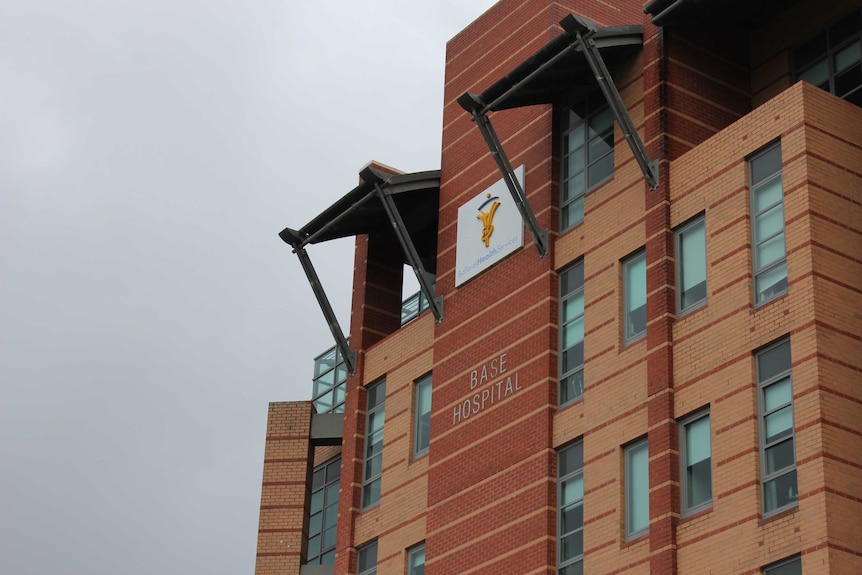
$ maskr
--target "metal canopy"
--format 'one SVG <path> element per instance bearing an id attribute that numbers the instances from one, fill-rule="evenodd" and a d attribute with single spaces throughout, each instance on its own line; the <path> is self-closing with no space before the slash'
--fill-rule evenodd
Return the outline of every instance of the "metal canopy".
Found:
<path id="1" fill-rule="evenodd" d="M 659 26 L 672 27 L 682 27 L 695 26 L 715 29 L 734 28 L 748 29 L 761 24 L 766 20 L 773 17 L 796 0 L 653 0 L 644 7 L 644 12 L 651 15 L 651 22 Z"/>
<path id="2" fill-rule="evenodd" d="M 299 230 L 286 228 L 278 235 L 289 244 L 297 255 L 350 373 L 356 373 L 356 353 L 350 349 L 304 246 L 334 239 L 364 234 L 373 235 L 381 241 L 401 246 L 402 261 L 412 267 L 422 290 L 438 322 L 442 320 L 442 299 L 434 294 L 434 275 L 436 271 L 436 253 L 440 176 L 440 170 L 394 175 L 389 174 L 368 166 L 360 172 L 361 183 Z"/>
<path id="3" fill-rule="evenodd" d="M 559 23 L 565 32 L 555 38 L 497 82 L 480 94 L 466 93 L 458 98 L 458 103 L 469 112 L 479 128 L 518 208 L 541 257 L 548 254 L 548 230 L 541 228 L 512 169 L 510 162 L 486 113 L 526 106 L 554 103 L 574 90 L 583 91 L 585 96 L 597 84 L 609 106 L 651 189 L 658 186 L 658 165 L 650 159 L 606 66 L 605 60 L 616 61 L 639 49 L 642 44 L 642 27 L 633 25 L 597 28 L 594 23 L 570 13 Z"/>

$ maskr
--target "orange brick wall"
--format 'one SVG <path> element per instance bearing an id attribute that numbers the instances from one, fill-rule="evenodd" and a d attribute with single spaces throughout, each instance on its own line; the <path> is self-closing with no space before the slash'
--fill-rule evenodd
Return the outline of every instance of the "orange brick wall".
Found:
<path id="1" fill-rule="evenodd" d="M 269 404 L 264 462 L 255 575 L 281 575 L 287 573 L 298 573 L 305 554 L 304 543 L 307 531 L 308 499 L 313 453 L 310 441 L 312 402 L 281 402 Z"/>

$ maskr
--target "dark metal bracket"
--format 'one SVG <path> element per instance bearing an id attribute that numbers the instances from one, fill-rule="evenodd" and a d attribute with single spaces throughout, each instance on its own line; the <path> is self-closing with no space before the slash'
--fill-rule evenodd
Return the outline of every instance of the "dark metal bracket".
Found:
<path id="1" fill-rule="evenodd" d="M 534 213 L 531 208 L 521 184 L 517 180 L 510 162 L 494 129 L 486 114 L 487 108 L 475 94 L 467 93 L 458 99 L 462 106 L 471 111 L 472 117 L 478 126 L 507 187 L 538 250 L 540 257 L 544 258 L 548 253 L 549 235 L 547 229 L 541 228 Z M 473 102 L 461 100 L 469 97 Z"/>
<path id="2" fill-rule="evenodd" d="M 382 204 L 409 264 L 413 270 L 422 292 L 428 302 L 437 323 L 441 322 L 443 318 L 443 296 L 436 296 L 434 285 L 434 276 L 426 271 L 394 201 L 390 192 L 382 188 L 381 184 L 382 180 L 369 168 L 365 168 L 359 175 L 365 182 L 372 183 Z"/>
<path id="3" fill-rule="evenodd" d="M 606 100 L 651 190 L 655 190 L 660 182 L 657 161 L 651 160 L 605 64 L 593 38 L 597 32 L 594 23 L 571 14 L 559 22 L 563 29 L 577 40 L 575 45 L 580 47 Z"/>
<path id="4" fill-rule="evenodd" d="M 346 366 L 350 374 L 355 374 L 357 366 L 357 351 L 350 350 L 348 342 L 342 331 L 317 274 L 307 253 L 303 247 L 306 243 L 295 230 L 287 228 L 279 234 L 283 240 L 290 244 L 298 257 L 316 298 L 325 317 L 329 328 L 339 350 L 345 361 Z"/>
<path id="5" fill-rule="evenodd" d="M 570 14 L 559 23 L 572 39 L 571 43 L 491 102 L 486 104 L 480 96 L 467 92 L 457 99 L 459 104 L 470 113 L 480 130 L 529 231 L 541 257 L 548 254 L 548 231 L 540 227 L 521 187 L 514 174 L 510 163 L 486 114 L 563 57 L 571 50 L 582 52 L 589 65 L 606 101 L 614 116 L 651 190 L 655 190 L 659 182 L 658 163 L 650 158 L 607 68 L 593 37 L 597 31 L 595 24 L 585 19 Z"/>

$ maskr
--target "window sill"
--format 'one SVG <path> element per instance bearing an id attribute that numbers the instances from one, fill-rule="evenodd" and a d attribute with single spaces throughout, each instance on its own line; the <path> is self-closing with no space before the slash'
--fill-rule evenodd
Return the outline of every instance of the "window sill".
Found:
<path id="1" fill-rule="evenodd" d="M 761 309 L 776 301 L 783 299 L 789 293 L 789 289 L 785 289 L 785 290 L 776 294 L 769 299 L 761 302 L 755 303 L 753 306 L 754 311 Z"/>
<path id="2" fill-rule="evenodd" d="M 649 541 L 649 531 L 648 529 L 645 531 L 639 532 L 623 540 L 621 545 L 621 549 L 625 549 L 632 546 Z"/>
<path id="3" fill-rule="evenodd" d="M 704 508 L 700 508 L 692 511 L 685 512 L 680 516 L 679 524 L 681 525 L 695 519 L 703 517 L 709 515 L 713 510 L 713 506 L 711 501 L 709 506 Z"/>
<path id="4" fill-rule="evenodd" d="M 687 317 L 707 307 L 708 300 L 705 299 L 695 304 L 694 304 L 683 310 L 677 310 L 677 320 Z"/>
<path id="5" fill-rule="evenodd" d="M 765 514 L 758 520 L 758 526 L 762 527 L 778 519 L 787 517 L 796 513 L 799 509 L 797 500 L 792 506 L 769 512 L 769 514 Z"/>

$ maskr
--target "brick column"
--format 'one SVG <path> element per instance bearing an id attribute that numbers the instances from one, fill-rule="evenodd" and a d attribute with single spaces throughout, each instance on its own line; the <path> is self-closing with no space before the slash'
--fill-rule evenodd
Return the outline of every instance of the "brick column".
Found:
<path id="1" fill-rule="evenodd" d="M 647 278 L 647 363 L 649 467 L 650 471 L 650 573 L 677 574 L 676 532 L 679 516 L 678 442 L 674 412 L 673 360 L 672 331 L 675 314 L 675 287 L 673 249 L 674 236 L 671 227 L 670 203 L 669 160 L 667 155 L 666 78 L 666 57 L 664 43 L 664 29 L 654 27 L 645 14 L 644 31 L 644 134 L 649 156 L 659 161 L 660 183 L 655 191 L 646 191 L 645 215 Z"/>
<path id="2" fill-rule="evenodd" d="M 288 573 L 298 573 L 305 556 L 309 494 L 313 455 L 310 437 L 312 406 L 311 402 L 280 402 L 269 404 L 259 522 L 259 529 L 255 575 L 282 575 Z"/>

